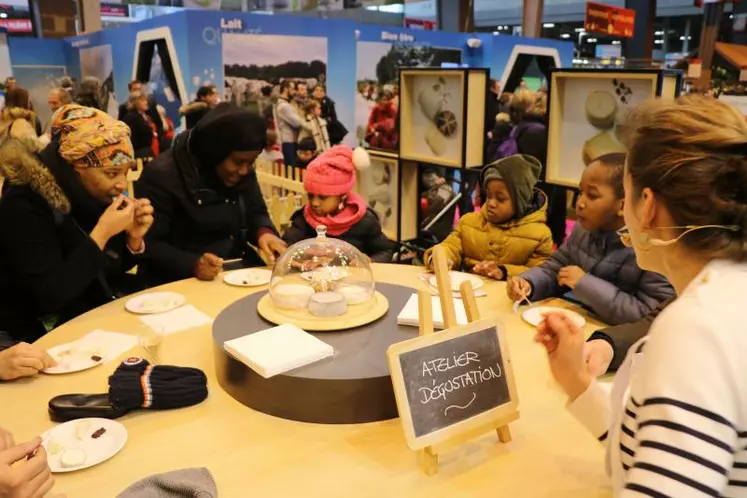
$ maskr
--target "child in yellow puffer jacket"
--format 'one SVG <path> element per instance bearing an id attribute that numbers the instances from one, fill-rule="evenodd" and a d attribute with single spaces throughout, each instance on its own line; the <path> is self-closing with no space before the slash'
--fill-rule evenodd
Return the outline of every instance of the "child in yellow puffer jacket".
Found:
<path id="1" fill-rule="evenodd" d="M 481 173 L 481 183 L 486 195 L 486 200 L 479 213 L 470 213 L 463 216 L 454 231 L 439 245 L 445 249 L 451 267 L 456 269 L 463 268 L 469 272 L 499 280 L 504 280 L 545 262 L 553 252 L 552 234 L 546 223 L 547 200 L 545 194 L 535 189 L 542 167 L 539 161 L 532 156 L 517 154 L 488 164 Z M 431 268 L 431 249 L 425 253 L 426 268 Z"/>

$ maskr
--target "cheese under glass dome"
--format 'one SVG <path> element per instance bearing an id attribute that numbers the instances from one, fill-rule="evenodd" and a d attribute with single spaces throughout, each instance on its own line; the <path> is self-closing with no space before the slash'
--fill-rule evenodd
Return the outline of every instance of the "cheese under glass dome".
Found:
<path id="1" fill-rule="evenodd" d="M 320 225 L 317 229 L 317 237 L 301 241 L 289 247 L 283 256 L 278 259 L 274 267 L 269 291 L 273 308 L 278 312 L 288 316 L 290 322 L 303 315 L 309 318 L 322 320 L 353 313 L 357 314 L 366 312 L 373 306 L 375 293 L 374 279 L 369 258 L 352 245 L 344 241 L 326 236 L 326 227 Z"/>

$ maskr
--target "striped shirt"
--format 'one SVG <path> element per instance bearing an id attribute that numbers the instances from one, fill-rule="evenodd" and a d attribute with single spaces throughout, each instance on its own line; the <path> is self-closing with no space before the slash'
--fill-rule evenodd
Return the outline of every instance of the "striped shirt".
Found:
<path id="1" fill-rule="evenodd" d="M 678 299 L 660 314 L 653 324 L 648 337 L 632 348 L 615 381 L 612 397 L 596 382 L 568 406 L 570 410 L 607 447 L 609 469 L 616 497 L 747 497 L 747 376 L 744 371 L 747 355 L 747 316 L 743 294 L 747 287 L 747 265 L 723 261 L 716 261 L 709 264 Z"/>

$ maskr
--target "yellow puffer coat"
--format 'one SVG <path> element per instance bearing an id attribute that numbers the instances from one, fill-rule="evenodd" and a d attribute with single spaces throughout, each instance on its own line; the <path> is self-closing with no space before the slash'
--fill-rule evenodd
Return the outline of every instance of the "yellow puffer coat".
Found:
<path id="1" fill-rule="evenodd" d="M 508 277 L 517 276 L 528 269 L 544 263 L 553 252 L 553 244 L 551 232 L 546 223 L 547 202 L 545 195 L 541 194 L 535 198 L 543 204 L 519 220 L 513 220 L 500 225 L 495 225 L 487 221 L 482 213 L 469 213 L 461 218 L 456 228 L 440 245 L 446 250 L 447 256 L 457 270 L 460 266 L 469 271 L 478 263 L 485 261 L 494 261 L 503 266 Z M 429 267 L 432 249 L 425 252 L 425 264 Z"/>

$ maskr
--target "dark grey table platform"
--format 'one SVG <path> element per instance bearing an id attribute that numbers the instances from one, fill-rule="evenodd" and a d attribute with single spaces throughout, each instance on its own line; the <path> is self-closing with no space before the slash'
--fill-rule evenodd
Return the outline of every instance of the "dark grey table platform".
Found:
<path id="1" fill-rule="evenodd" d="M 215 320 L 213 327 L 214 353 L 217 377 L 222 388 L 235 399 L 253 409 L 270 415 L 297 421 L 331 424 L 348 424 L 372 422 L 396 418 L 398 414 L 385 351 L 392 344 L 416 337 L 418 333 L 417 327 L 398 326 L 395 319 L 415 289 L 384 283 L 376 285 L 376 289 L 386 296 L 389 302 L 389 310 L 382 318 L 365 326 L 338 332 L 311 332 L 317 337 L 334 347 L 335 353 L 333 357 L 266 379 L 224 351 L 222 344 L 226 341 L 274 326 L 257 313 L 257 302 L 266 292 L 255 293 L 234 303 L 222 311 Z"/>

